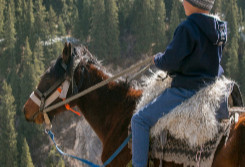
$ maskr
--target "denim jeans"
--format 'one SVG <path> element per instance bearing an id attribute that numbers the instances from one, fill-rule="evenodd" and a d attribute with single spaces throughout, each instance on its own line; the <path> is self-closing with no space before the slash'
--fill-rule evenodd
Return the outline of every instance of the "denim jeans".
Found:
<path id="1" fill-rule="evenodd" d="M 132 163 L 134 167 L 146 167 L 147 165 L 149 146 L 149 132 L 151 127 L 164 115 L 168 113 L 173 109 L 184 101 L 189 98 L 195 94 L 195 90 L 188 90 L 181 88 L 167 88 L 162 94 L 140 110 L 140 111 L 133 115 L 131 122 L 132 132 Z"/>

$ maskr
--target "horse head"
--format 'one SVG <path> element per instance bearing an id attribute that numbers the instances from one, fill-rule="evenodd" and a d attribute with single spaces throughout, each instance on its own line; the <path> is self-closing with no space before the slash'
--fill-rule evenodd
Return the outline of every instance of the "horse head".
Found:
<path id="1" fill-rule="evenodd" d="M 59 56 L 56 60 L 45 72 L 42 76 L 36 90 L 32 92 L 29 99 L 26 102 L 23 108 L 23 111 L 25 115 L 26 120 L 40 124 L 44 123 L 44 117 L 43 110 L 47 107 L 51 105 L 59 102 L 63 99 L 71 96 L 80 90 L 90 86 L 83 81 L 86 81 L 86 74 L 88 65 L 95 63 L 95 62 L 91 55 L 87 54 L 87 50 L 84 46 L 80 47 L 72 48 L 71 44 L 66 42 L 61 56 Z M 51 119 L 57 114 L 61 112 L 66 110 L 65 105 L 47 113 L 50 119 Z M 73 102 L 69 105 L 73 106 L 76 104 Z"/>

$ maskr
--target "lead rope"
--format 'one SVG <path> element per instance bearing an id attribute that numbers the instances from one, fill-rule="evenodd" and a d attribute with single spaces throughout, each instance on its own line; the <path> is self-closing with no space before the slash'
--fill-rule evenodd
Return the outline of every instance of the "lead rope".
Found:
<path id="1" fill-rule="evenodd" d="M 108 165 L 122 150 L 127 144 L 131 138 L 132 136 L 132 134 L 129 135 L 123 142 L 119 147 L 108 159 L 103 165 L 97 165 L 89 161 L 75 156 L 64 152 L 58 147 L 55 141 L 53 132 L 50 130 L 45 130 L 45 132 L 49 135 L 55 146 L 58 152 L 62 155 L 67 156 L 82 162 L 83 163 L 84 163 L 91 167 L 104 167 Z"/>

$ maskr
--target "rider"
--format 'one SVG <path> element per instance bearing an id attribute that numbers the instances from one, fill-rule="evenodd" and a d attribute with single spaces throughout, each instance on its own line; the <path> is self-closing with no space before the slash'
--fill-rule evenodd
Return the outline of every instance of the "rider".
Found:
<path id="1" fill-rule="evenodd" d="M 166 89 L 162 94 L 147 105 L 134 115 L 131 120 L 132 134 L 132 163 L 134 167 L 143 167 L 147 166 L 148 153 L 149 147 L 149 132 L 151 127 L 164 115 L 168 113 L 184 101 L 192 96 L 201 88 L 210 83 L 214 82 L 217 77 L 221 76 L 224 72 L 220 64 L 222 55 L 222 51 L 227 39 L 227 24 L 212 16 L 209 13 L 213 6 L 215 0 L 183 0 L 183 5 L 187 19 L 178 26 L 174 34 L 173 41 L 169 44 L 164 53 L 159 53 L 155 55 L 153 60 L 156 66 L 160 69 L 168 72 L 168 73 L 173 79 L 171 84 L 171 88 Z"/>

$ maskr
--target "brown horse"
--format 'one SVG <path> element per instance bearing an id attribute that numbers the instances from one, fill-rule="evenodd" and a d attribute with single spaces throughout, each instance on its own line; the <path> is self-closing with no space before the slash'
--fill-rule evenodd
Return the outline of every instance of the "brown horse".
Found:
<path id="1" fill-rule="evenodd" d="M 105 86 L 94 91 L 70 103 L 71 107 L 78 106 L 83 115 L 91 126 L 102 142 L 103 148 L 101 159 L 103 163 L 109 158 L 120 145 L 128 135 L 128 126 L 136 106 L 137 101 L 139 100 L 142 94 L 142 90 L 137 90 L 132 87 L 125 81 L 113 81 Z M 42 101 L 45 101 L 48 96 L 58 87 L 57 81 L 61 80 L 59 85 L 61 85 L 64 79 L 73 80 L 78 91 L 78 93 L 110 77 L 110 74 L 106 73 L 104 68 L 99 64 L 95 58 L 88 54 L 85 47 L 76 47 L 72 53 L 72 45 L 66 43 L 62 54 L 50 68 L 43 75 L 36 91 L 34 91 L 34 95 Z M 226 145 L 224 138 L 219 145 L 215 155 L 212 167 L 245 167 L 245 115 L 240 117 L 239 121 L 232 129 Z M 23 111 L 27 120 L 41 125 L 44 121 L 44 117 L 42 112 L 43 104 L 38 105 L 30 97 L 25 104 Z M 131 150 L 126 146 L 122 151 L 108 166 L 117 167 L 125 167 L 131 159 Z M 53 116 L 67 109 L 63 106 L 48 113 L 49 118 L 52 120 Z M 184 166 L 169 162 L 163 162 L 163 167 L 177 167 Z M 73 67 L 73 59 L 74 55 L 80 57 L 78 66 Z M 75 90 L 70 86 L 66 97 L 70 97 Z M 160 161 L 154 159 L 154 166 L 159 166 Z M 52 105 L 62 100 L 61 99 L 58 98 L 52 101 Z M 66 67 L 64 69 L 64 63 Z"/>

